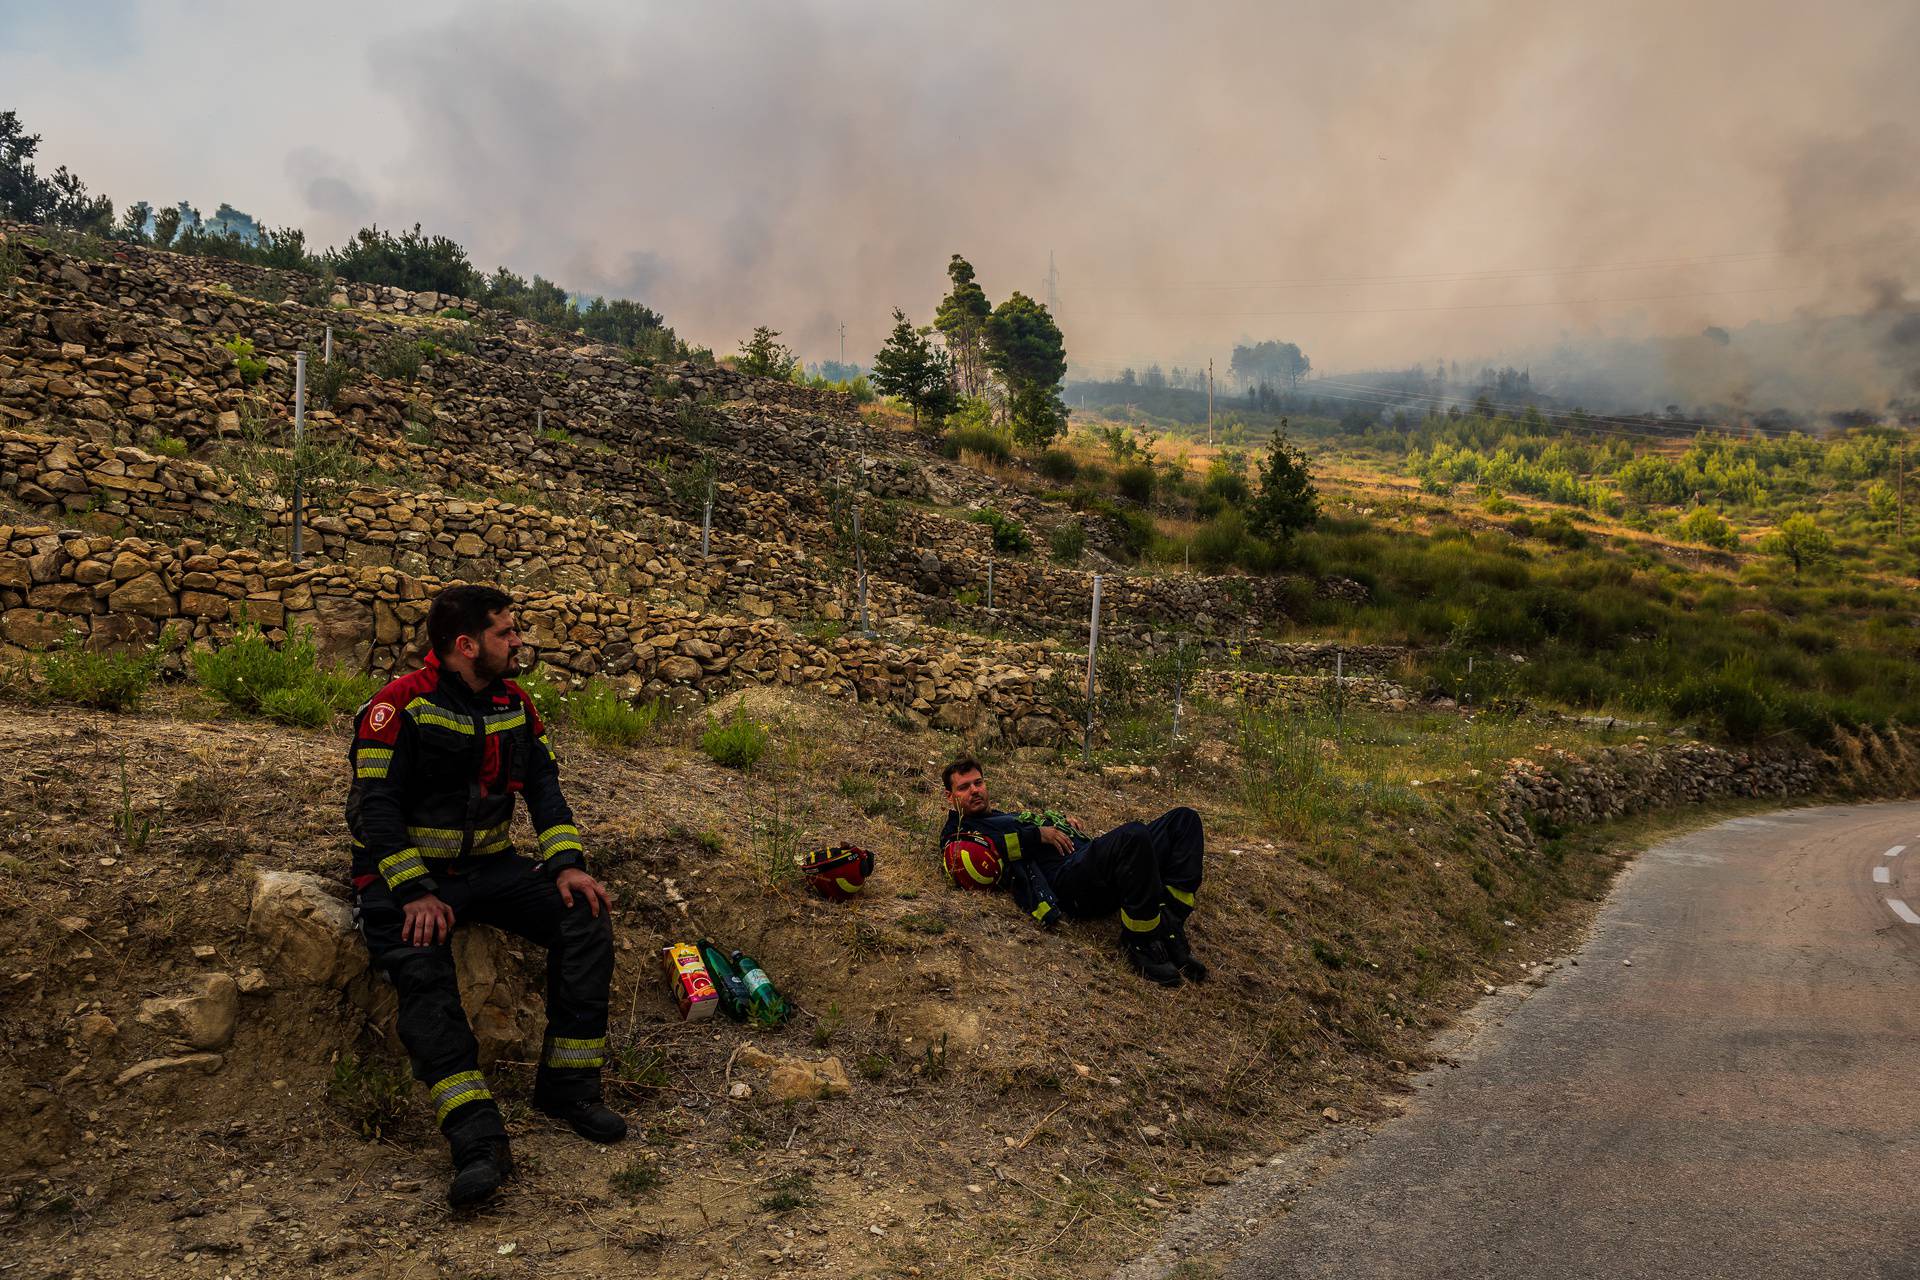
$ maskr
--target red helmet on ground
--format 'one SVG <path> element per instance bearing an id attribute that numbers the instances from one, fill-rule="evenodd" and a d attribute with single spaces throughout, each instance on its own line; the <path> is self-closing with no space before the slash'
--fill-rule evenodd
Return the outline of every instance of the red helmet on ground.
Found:
<path id="1" fill-rule="evenodd" d="M 813 887 L 830 901 L 846 901 L 862 893 L 865 878 L 872 873 L 875 859 L 873 852 L 854 846 L 839 846 L 814 850 L 795 859 L 802 873 Z"/>
<path id="2" fill-rule="evenodd" d="M 1002 870 L 1000 855 L 992 844 L 979 835 L 962 831 L 943 845 L 943 858 L 946 870 L 956 886 L 962 888 L 991 889 L 997 886 Z"/>

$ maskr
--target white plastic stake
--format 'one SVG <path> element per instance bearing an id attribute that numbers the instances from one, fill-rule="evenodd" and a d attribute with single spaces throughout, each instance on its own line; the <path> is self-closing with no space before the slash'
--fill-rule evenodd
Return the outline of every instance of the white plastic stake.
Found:
<path id="1" fill-rule="evenodd" d="M 331 326 L 325 326 L 323 354 L 323 364 L 330 364 L 333 350 L 333 336 Z"/>
<path id="2" fill-rule="evenodd" d="M 869 624 L 867 605 L 867 577 L 864 562 L 864 550 L 858 501 L 856 497 L 852 511 L 852 525 L 856 554 L 859 623 L 862 635 L 870 636 L 874 634 Z"/>
<path id="3" fill-rule="evenodd" d="M 297 564 L 301 562 L 303 547 L 303 498 L 300 461 L 304 432 L 304 410 L 307 356 L 304 350 L 296 353 L 296 374 L 294 420 L 294 479 L 292 505 L 291 559 Z"/>
<path id="4" fill-rule="evenodd" d="M 713 504 L 713 482 L 710 474 L 706 482 L 706 490 L 703 511 L 701 554 L 703 560 L 709 558 L 711 523 Z"/>
<path id="5" fill-rule="evenodd" d="M 1101 575 L 1096 573 L 1093 577 L 1086 690 L 1087 713 L 1082 752 L 1090 759 L 1093 730 L 1096 689 L 1095 671 L 1100 619 L 1101 589 Z"/>
<path id="6" fill-rule="evenodd" d="M 987 568 L 986 591 L 986 606 L 990 611 L 994 606 L 994 562 L 990 556 Z"/>

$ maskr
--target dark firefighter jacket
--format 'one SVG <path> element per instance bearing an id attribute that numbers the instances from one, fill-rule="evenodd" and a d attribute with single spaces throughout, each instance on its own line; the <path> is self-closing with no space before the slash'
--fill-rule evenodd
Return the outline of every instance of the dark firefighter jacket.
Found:
<path id="1" fill-rule="evenodd" d="M 403 902 L 437 889 L 434 871 L 457 859 L 512 852 L 511 824 L 515 794 L 524 794 L 539 845 L 538 857 L 548 874 L 585 863 L 584 852 L 572 813 L 559 787 L 557 763 L 542 722 L 528 696 L 513 681 L 499 680 L 477 693 L 429 653 L 425 667 L 392 681 L 358 712 L 350 756 L 353 778 L 346 809 L 352 844 L 354 885 L 361 890 L 378 878 Z"/>
<path id="2" fill-rule="evenodd" d="M 1008 813 L 996 810 L 963 818 L 959 811 L 949 810 L 942 834 L 942 845 L 961 832 L 974 834 L 991 843 L 1002 858 L 1001 886 L 1009 889 L 1022 910 L 1044 925 L 1056 924 L 1058 902 L 1051 880 L 1068 858 L 1085 852 L 1090 839 L 1065 817 L 1053 811 Z M 1061 855 L 1040 837 L 1039 828 L 1050 825 L 1065 831 L 1073 838 L 1073 855 Z"/>

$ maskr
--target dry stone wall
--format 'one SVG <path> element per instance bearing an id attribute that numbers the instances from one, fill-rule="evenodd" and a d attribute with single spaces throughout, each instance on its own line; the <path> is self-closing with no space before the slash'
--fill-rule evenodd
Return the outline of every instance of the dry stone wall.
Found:
<path id="1" fill-rule="evenodd" d="M 307 566 L 188 542 L 175 547 L 135 538 L 119 539 L 40 527 L 0 528 L 0 640 L 23 648 L 47 648 L 73 633 L 94 649 L 151 641 L 170 625 L 184 642 L 212 643 L 228 635 L 241 615 L 277 633 L 310 627 L 323 655 L 361 670 L 392 675 L 416 660 L 418 631 L 439 581 L 388 570 L 339 565 Z M 856 637 L 811 641 L 775 620 L 725 617 L 593 593 L 535 591 L 521 593 L 518 614 L 540 659 L 575 675 L 606 675 L 649 695 L 679 687 L 710 695 L 740 683 L 781 684 L 890 704 L 916 722 L 1028 742 L 1049 742 L 1064 732 L 1045 690 L 1062 656 L 1041 646 L 1006 646 L 954 637 L 934 651 Z"/>

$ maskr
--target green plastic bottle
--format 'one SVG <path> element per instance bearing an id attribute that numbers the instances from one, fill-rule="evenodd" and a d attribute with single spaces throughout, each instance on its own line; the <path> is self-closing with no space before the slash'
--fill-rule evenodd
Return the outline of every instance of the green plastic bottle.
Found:
<path id="1" fill-rule="evenodd" d="M 718 994 L 722 1011 L 735 1021 L 745 1021 L 749 1015 L 750 1007 L 747 984 L 722 950 L 709 940 L 701 939 L 697 945 Z"/>
<path id="2" fill-rule="evenodd" d="M 742 951 L 736 950 L 731 955 L 732 965 L 746 989 L 750 1015 L 755 1022 L 767 1026 L 774 1026 L 784 1021 L 788 1013 L 788 1006 L 758 962 Z"/>

